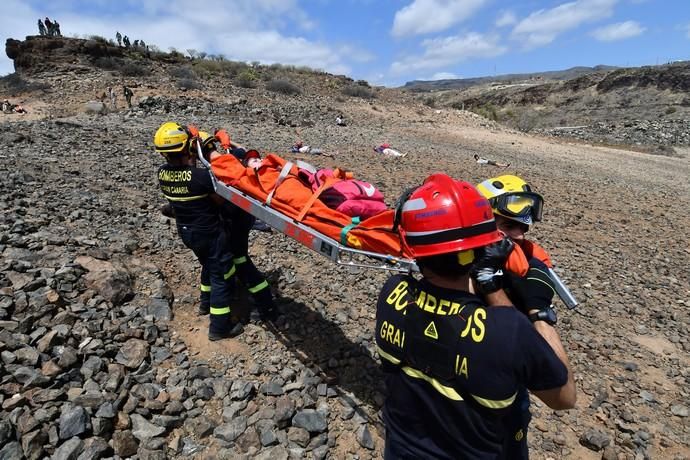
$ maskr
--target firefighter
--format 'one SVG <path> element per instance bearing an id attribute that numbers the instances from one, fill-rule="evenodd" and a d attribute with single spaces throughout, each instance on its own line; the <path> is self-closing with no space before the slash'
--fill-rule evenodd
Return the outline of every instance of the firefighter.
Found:
<path id="1" fill-rule="evenodd" d="M 232 272 L 225 269 L 224 263 L 232 257 L 227 246 L 227 240 L 219 214 L 219 206 L 225 201 L 214 193 L 214 189 L 209 171 L 203 168 L 197 168 L 195 158 L 191 153 L 196 142 L 199 142 L 198 131 L 195 127 L 186 127 L 174 122 L 166 122 L 161 125 L 154 135 L 155 150 L 166 158 L 166 163 L 159 168 L 158 177 L 161 190 L 170 203 L 175 215 L 178 232 L 184 244 L 193 251 L 201 265 L 202 292 L 209 291 L 209 304 L 210 321 L 208 338 L 212 341 L 238 336 L 243 330 L 242 324 L 231 316 L 231 301 L 233 284 Z"/>
<path id="2" fill-rule="evenodd" d="M 256 221 L 255 217 L 235 205 L 228 203 L 221 208 L 221 216 L 225 224 L 226 232 L 228 236 L 228 244 L 233 256 L 232 263 L 237 271 L 237 277 L 249 292 L 256 308 L 259 319 L 266 321 L 276 320 L 277 310 L 270 287 L 266 279 L 254 264 L 248 252 L 250 231 L 254 226 Z M 215 135 L 210 137 L 217 140 L 223 151 L 231 153 L 241 161 L 246 163 L 260 156 L 256 150 L 246 150 L 243 146 L 232 141 L 225 129 L 215 130 Z M 210 155 L 210 160 L 214 159 L 216 155 Z"/>
<path id="3" fill-rule="evenodd" d="M 401 197 L 396 207 L 395 220 L 404 248 L 413 255 L 422 275 L 420 280 L 410 275 L 396 274 L 386 282 L 378 298 L 376 316 L 376 343 L 386 377 L 387 395 L 383 409 L 383 418 L 386 429 L 385 459 L 426 458 L 446 459 L 469 458 L 500 458 L 507 433 L 501 420 L 511 411 L 520 389 L 524 387 L 555 410 L 574 408 L 576 396 L 573 374 L 557 331 L 547 322 L 535 317 L 532 321 L 513 307 L 502 287 L 504 265 L 514 244 L 498 232 L 490 205 L 471 184 L 454 180 L 445 174 L 433 174 L 419 187 Z"/>
<path id="4" fill-rule="evenodd" d="M 542 220 L 543 197 L 532 189 L 522 178 L 512 175 L 503 175 L 482 181 L 476 188 L 490 203 L 496 220 L 497 228 L 523 249 L 530 267 L 524 278 L 510 275 L 506 278 L 504 288 L 517 309 L 529 317 L 541 317 L 543 321 L 555 325 L 558 319 L 552 305 L 555 289 L 552 281 L 548 274 L 548 265 L 550 261 L 543 250 L 524 238 L 530 226 Z M 516 459 L 528 459 L 527 432 L 531 418 L 529 396 L 525 388 L 520 390 L 513 412 L 504 419 L 508 434 L 504 446 L 505 458 Z M 544 254 L 541 259 L 535 253 Z"/>

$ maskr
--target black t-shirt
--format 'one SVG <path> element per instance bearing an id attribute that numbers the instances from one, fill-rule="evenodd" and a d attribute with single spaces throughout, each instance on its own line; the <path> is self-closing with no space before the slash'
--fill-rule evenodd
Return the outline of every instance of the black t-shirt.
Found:
<path id="1" fill-rule="evenodd" d="M 176 166 L 165 164 L 159 168 L 158 177 L 160 188 L 165 196 L 173 206 L 178 226 L 187 226 L 200 231 L 218 231 L 220 221 L 218 208 L 210 197 L 214 190 L 210 172 L 206 169 L 193 166 Z"/>
<path id="2" fill-rule="evenodd" d="M 478 297 L 467 292 L 441 288 L 405 275 L 395 275 L 386 282 L 378 299 L 376 318 L 376 340 L 387 379 L 388 393 L 383 412 L 388 436 L 397 454 L 405 458 L 496 458 L 500 453 L 504 435 L 501 419 L 510 409 L 521 386 L 535 391 L 562 387 L 567 381 L 567 369 L 525 316 L 512 307 L 486 307 Z"/>

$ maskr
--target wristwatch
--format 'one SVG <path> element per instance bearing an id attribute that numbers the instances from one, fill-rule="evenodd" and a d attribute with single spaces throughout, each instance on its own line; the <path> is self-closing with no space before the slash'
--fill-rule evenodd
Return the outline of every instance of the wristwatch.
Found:
<path id="1" fill-rule="evenodd" d="M 544 321 L 550 325 L 554 326 L 557 322 L 557 315 L 555 309 L 551 306 L 532 313 L 528 315 L 529 320 L 533 323 L 537 321 Z"/>

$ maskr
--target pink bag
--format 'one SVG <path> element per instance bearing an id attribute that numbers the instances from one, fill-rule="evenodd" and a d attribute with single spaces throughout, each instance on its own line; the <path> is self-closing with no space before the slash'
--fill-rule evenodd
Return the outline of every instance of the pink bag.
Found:
<path id="1" fill-rule="evenodd" d="M 319 199 L 329 207 L 352 217 L 359 217 L 363 220 L 381 213 L 387 209 L 383 194 L 374 186 L 367 182 L 355 179 L 347 178 L 338 181 L 321 192 Z M 311 187 L 315 193 L 328 178 L 337 177 L 332 169 L 321 169 L 314 173 L 301 168 L 298 175 L 302 181 Z"/>

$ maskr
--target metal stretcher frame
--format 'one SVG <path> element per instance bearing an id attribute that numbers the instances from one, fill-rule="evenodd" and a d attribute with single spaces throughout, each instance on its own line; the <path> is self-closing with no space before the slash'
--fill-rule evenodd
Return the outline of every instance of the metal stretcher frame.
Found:
<path id="1" fill-rule="evenodd" d="M 218 180 L 213 173 L 210 165 L 203 155 L 199 144 L 197 142 L 198 158 L 209 171 L 216 193 L 220 196 L 261 220 L 279 232 L 289 236 L 303 245 L 329 259 L 336 264 L 352 267 L 371 268 L 407 273 L 418 272 L 419 270 L 414 260 L 350 248 L 302 223 L 271 208 L 265 203 L 252 197 L 245 193 Z M 578 306 L 578 302 L 568 288 L 554 270 L 549 268 L 549 274 L 554 284 L 556 292 L 568 309 L 573 309 Z"/>
<path id="2" fill-rule="evenodd" d="M 413 260 L 348 247 L 302 223 L 271 208 L 265 203 L 252 197 L 245 193 L 218 180 L 212 172 L 210 165 L 199 150 L 199 159 L 209 170 L 216 193 L 223 198 L 259 219 L 278 231 L 294 239 L 303 245 L 329 259 L 336 264 L 351 267 L 372 268 L 406 273 L 419 272 L 418 268 Z"/>

